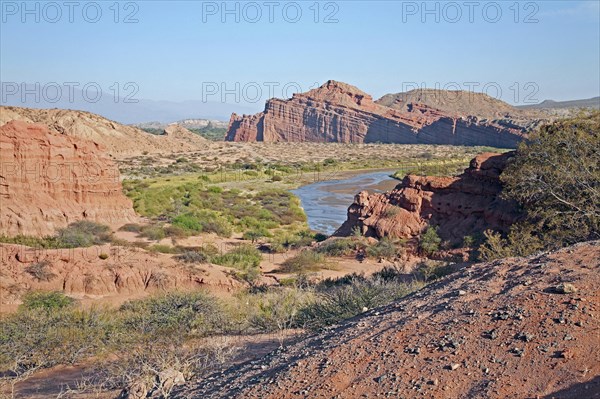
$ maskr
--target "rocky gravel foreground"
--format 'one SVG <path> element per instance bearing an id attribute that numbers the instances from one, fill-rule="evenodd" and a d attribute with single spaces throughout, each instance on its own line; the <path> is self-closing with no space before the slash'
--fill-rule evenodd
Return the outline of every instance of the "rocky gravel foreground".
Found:
<path id="1" fill-rule="evenodd" d="M 198 381 L 191 381 L 177 390 L 175 397 L 188 398 L 452 398 L 600 398 L 600 241 L 576 245 L 556 252 L 524 258 L 506 259 L 470 266 L 391 305 L 372 310 L 262 358 L 218 373 Z"/>

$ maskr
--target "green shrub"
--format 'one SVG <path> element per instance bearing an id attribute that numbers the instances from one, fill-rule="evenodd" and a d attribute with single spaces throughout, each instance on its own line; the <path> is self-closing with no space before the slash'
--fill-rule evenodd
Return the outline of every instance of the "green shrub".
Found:
<path id="1" fill-rule="evenodd" d="M 471 248 L 475 245 L 476 241 L 474 237 L 469 235 L 468 235 L 464 237 L 463 238 L 463 244 L 462 242 L 463 247 L 467 248 Z"/>
<path id="2" fill-rule="evenodd" d="M 204 211 L 182 214 L 172 218 L 172 224 L 186 231 L 194 233 L 204 232 L 209 233 L 215 233 L 222 237 L 230 237 L 233 231 L 230 223 L 215 212 L 208 211 Z"/>
<path id="3" fill-rule="evenodd" d="M 323 242 L 316 248 L 316 252 L 324 254 L 327 256 L 347 256 L 352 254 L 357 250 L 358 243 L 349 238 L 335 238 Z"/>
<path id="4" fill-rule="evenodd" d="M 101 253 L 100 255 L 99 253 L 99 257 L 101 260 L 105 260 L 109 258 L 109 255 L 105 253 Z"/>
<path id="5" fill-rule="evenodd" d="M 313 235 L 308 231 L 301 231 L 296 233 L 276 233 L 274 238 L 270 240 L 272 252 L 281 253 L 291 249 L 296 249 L 304 247 L 311 245 L 314 239 Z"/>
<path id="6" fill-rule="evenodd" d="M 211 260 L 213 263 L 229 267 L 236 269 L 234 276 L 243 281 L 247 282 L 252 285 L 258 280 L 261 274 L 259 266 L 262 259 L 260 251 L 251 245 L 241 245 L 229 252 L 221 255 L 214 256 Z"/>
<path id="7" fill-rule="evenodd" d="M 430 260 L 426 260 L 418 264 L 416 268 L 417 273 L 421 275 L 424 281 L 433 281 L 446 276 L 454 271 L 452 265 L 445 262 L 442 262 Z"/>
<path id="8" fill-rule="evenodd" d="M 98 223 L 87 221 L 78 221 L 70 224 L 65 228 L 59 229 L 58 232 L 57 238 L 62 247 L 68 248 L 87 247 L 110 242 L 112 238 L 109 227 Z"/>
<path id="9" fill-rule="evenodd" d="M 253 229 L 245 232 L 244 233 L 242 238 L 245 240 L 251 240 L 252 243 L 254 243 L 261 238 L 270 236 L 270 233 L 265 229 Z"/>
<path id="10" fill-rule="evenodd" d="M 488 230 L 484 232 L 485 242 L 479 248 L 479 259 L 486 261 L 508 257 L 521 256 L 527 256 L 543 249 L 545 245 L 538 236 L 531 230 L 531 226 L 527 223 L 518 223 L 512 226 L 506 238 L 503 238 L 501 234 Z"/>
<path id="11" fill-rule="evenodd" d="M 395 258 L 398 253 L 398 249 L 394 243 L 387 238 L 382 238 L 374 245 L 367 247 L 366 251 L 368 256 L 378 258 L 391 259 Z"/>
<path id="12" fill-rule="evenodd" d="M 226 220 L 217 216 L 216 218 L 203 221 L 202 225 L 205 232 L 218 234 L 218 236 L 227 238 L 231 236 L 233 232 L 233 229 L 230 223 Z"/>
<path id="13" fill-rule="evenodd" d="M 188 214 L 183 214 L 179 215 L 172 219 L 171 224 L 172 222 L 173 226 L 179 227 L 187 231 L 198 233 L 203 231 L 203 226 L 198 216 L 191 213 L 186 213 Z"/>
<path id="14" fill-rule="evenodd" d="M 119 228 L 119 231 L 123 231 L 136 233 L 140 233 L 141 231 L 142 226 L 138 224 L 130 223 L 128 224 L 126 224 Z"/>
<path id="15" fill-rule="evenodd" d="M 113 338 L 114 318 L 108 317 L 106 312 L 94 309 L 83 311 L 70 307 L 71 300 L 59 293 L 32 294 L 16 313 L 0 317 L 0 368 L 4 371 L 9 370 L 16 380 L 25 379 L 38 369 L 50 367 L 60 364 L 72 364 L 98 354 L 109 346 Z"/>
<path id="16" fill-rule="evenodd" d="M 176 248 L 168 245 L 158 244 L 157 244 L 150 246 L 148 249 L 153 252 L 157 252 L 161 253 L 168 254 L 178 253 L 180 251 Z"/>
<path id="17" fill-rule="evenodd" d="M 46 249 L 51 249 L 62 248 L 61 244 L 57 237 L 50 236 L 42 237 L 36 237 L 20 235 L 15 236 L 11 237 L 0 235 L 0 242 L 10 244 L 22 245 L 35 248 Z"/>
<path id="18" fill-rule="evenodd" d="M 162 226 L 150 225 L 149 226 L 145 226 L 141 228 L 140 236 L 143 237 L 147 238 L 154 241 L 159 241 L 165 238 L 166 236 L 165 232 Z"/>
<path id="19" fill-rule="evenodd" d="M 207 263 L 209 262 L 209 258 L 205 253 L 196 251 L 186 251 L 175 257 L 177 258 L 176 259 L 186 263 Z"/>
<path id="20" fill-rule="evenodd" d="M 256 311 L 252 315 L 250 319 L 251 326 L 262 332 L 282 332 L 298 325 L 298 317 L 301 309 L 311 303 L 313 296 L 311 292 L 293 288 L 283 288 L 285 289 L 270 290 L 263 294 L 254 296 L 253 299 L 256 302 L 255 307 Z"/>
<path id="21" fill-rule="evenodd" d="M 373 279 L 379 279 L 385 282 L 396 281 L 401 281 L 406 278 L 406 274 L 394 266 L 385 266 L 384 268 L 374 273 L 371 277 Z"/>
<path id="22" fill-rule="evenodd" d="M 428 256 L 439 250 L 440 245 L 441 241 L 442 241 L 437 232 L 437 228 L 435 227 L 429 226 L 426 230 L 421 236 L 419 240 L 419 249 L 421 253 Z"/>
<path id="23" fill-rule="evenodd" d="M 349 284 L 335 287 L 319 295 L 315 301 L 301 310 L 299 317 L 299 325 L 313 330 L 322 328 L 359 314 L 369 309 L 388 304 L 395 300 L 407 295 L 423 285 L 419 283 L 405 284 L 394 281 L 386 282 L 379 279 L 357 279 Z"/>
<path id="24" fill-rule="evenodd" d="M 189 233 L 184 229 L 180 227 L 170 225 L 172 226 L 165 226 L 163 229 L 166 236 L 176 238 L 184 238 L 189 236 Z"/>
<path id="25" fill-rule="evenodd" d="M 312 271 L 324 268 L 328 268 L 329 266 L 324 255 L 320 253 L 308 249 L 304 249 L 295 256 L 287 259 L 281 264 L 279 271 L 285 273 L 298 273 L 306 271 Z"/>
<path id="26" fill-rule="evenodd" d="M 227 253 L 213 257 L 212 261 L 213 263 L 229 267 L 241 269 L 248 268 L 257 268 L 260 264 L 262 257 L 260 251 L 251 245 L 241 245 Z"/>
<path id="27" fill-rule="evenodd" d="M 74 300 L 60 292 L 49 292 L 35 291 L 23 295 L 21 308 L 27 310 L 41 309 L 50 311 L 53 310 L 62 309 L 71 306 L 74 302 Z"/>
<path id="28" fill-rule="evenodd" d="M 124 317 L 123 321 L 125 328 L 145 334 L 162 334 L 175 331 L 179 334 L 191 334 L 202 336 L 219 330 L 223 317 L 222 311 L 217 300 L 203 292 L 174 292 L 153 296 L 149 298 L 127 302 L 119 308 Z"/>
<path id="29" fill-rule="evenodd" d="M 393 206 L 389 206 L 384 212 L 384 217 L 387 218 L 392 218 L 399 214 L 400 212 L 400 208 L 392 205 Z"/>

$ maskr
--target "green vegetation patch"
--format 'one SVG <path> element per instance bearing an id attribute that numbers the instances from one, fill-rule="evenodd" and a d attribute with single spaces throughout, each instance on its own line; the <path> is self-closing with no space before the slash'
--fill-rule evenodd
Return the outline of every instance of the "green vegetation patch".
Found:
<path id="1" fill-rule="evenodd" d="M 224 189 L 218 186 L 210 186 L 201 181 L 168 181 L 168 179 L 158 179 L 152 182 L 144 181 L 129 181 L 124 184 L 126 193 L 133 200 L 135 209 L 139 214 L 158 220 L 165 220 L 181 230 L 182 234 L 214 233 L 224 237 L 230 237 L 234 231 L 244 232 L 251 231 L 249 239 L 269 236 L 268 230 L 281 226 L 306 223 L 306 217 L 300 205 L 299 199 L 284 189 L 263 190 L 255 193 L 245 193 L 235 189 Z M 159 240 L 162 236 L 142 231 L 142 234 Z"/>

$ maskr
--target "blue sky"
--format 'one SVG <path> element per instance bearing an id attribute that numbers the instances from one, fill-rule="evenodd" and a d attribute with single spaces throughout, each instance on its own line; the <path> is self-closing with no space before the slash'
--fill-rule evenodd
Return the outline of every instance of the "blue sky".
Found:
<path id="1" fill-rule="evenodd" d="M 481 90 L 485 86 L 488 93 L 512 103 L 538 102 L 548 98 L 563 100 L 598 96 L 600 91 L 600 9 L 598 1 L 478 2 L 471 10 L 462 2 L 428 2 L 423 9 L 424 2 L 356 1 L 315 2 L 273 2 L 273 22 L 269 21 L 269 8 L 262 0 L 250 5 L 246 2 L 228 2 L 227 7 L 235 13 L 223 15 L 223 2 L 159 1 L 119 2 L 115 8 L 114 2 L 78 2 L 70 23 L 68 9 L 59 2 L 61 17 L 45 2 L 28 2 L 31 13 L 25 14 L 21 2 L 2 1 L 0 74 L 2 82 L 96 82 L 105 90 L 114 83 L 135 82 L 139 89 L 136 98 L 173 101 L 196 100 L 221 101 L 221 86 L 234 90 L 236 82 L 248 92 L 239 99 L 260 110 L 269 93 L 268 86 L 277 83 L 273 93 L 278 98 L 284 96 L 283 86 L 288 84 L 288 95 L 298 87 L 304 91 L 329 79 L 351 83 L 376 97 L 418 85 Z M 124 23 L 125 17 L 132 12 L 134 23 Z M 96 19 L 96 3 L 103 13 Z M 236 102 L 231 93 L 224 102 Z M 218 89 L 216 94 L 208 94 L 209 87 Z M 252 91 L 261 86 L 260 98 Z M 302 10 L 302 17 L 296 18 L 296 9 Z M 325 23 L 325 16 L 332 14 L 330 23 Z M 315 23 L 315 8 L 319 14 Z"/>

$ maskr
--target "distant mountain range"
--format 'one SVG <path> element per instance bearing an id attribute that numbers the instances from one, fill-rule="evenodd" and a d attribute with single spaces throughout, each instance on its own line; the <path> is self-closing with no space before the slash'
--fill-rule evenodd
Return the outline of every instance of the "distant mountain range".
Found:
<path id="1" fill-rule="evenodd" d="M 166 123 L 192 118 L 212 119 L 228 122 L 231 112 L 248 113 L 254 113 L 255 109 L 239 104 L 234 104 L 215 102 L 205 102 L 197 100 L 179 102 L 167 101 L 159 101 L 140 99 L 133 103 L 121 97 L 114 97 L 111 92 L 104 92 L 97 102 L 86 101 L 82 91 L 75 89 L 70 102 L 67 86 L 63 90 L 62 95 L 58 96 L 57 101 L 50 102 L 55 92 L 43 95 L 43 90 L 38 90 L 32 85 L 27 85 L 27 90 L 33 93 L 37 92 L 38 98 L 31 94 L 27 95 L 23 101 L 22 96 L 18 94 L 0 93 L 0 105 L 42 109 L 65 109 L 92 112 L 123 124 L 133 124 L 154 121 Z M 96 92 L 87 96 L 93 98 Z"/>
<path id="2" fill-rule="evenodd" d="M 214 128 L 227 128 L 229 123 L 221 120 L 211 119 L 184 119 L 182 120 L 166 123 L 161 122 L 157 121 L 140 123 L 133 124 L 131 125 L 141 129 L 164 129 L 170 125 L 178 125 L 183 127 L 187 129 L 200 129 L 205 128 L 210 125 Z"/>
<path id="3" fill-rule="evenodd" d="M 538 104 L 530 105 L 525 105 L 519 106 L 516 108 L 525 109 L 566 109 L 583 108 L 600 109 L 600 97 L 593 97 L 593 98 L 577 100 L 563 101 L 546 100 Z"/>

